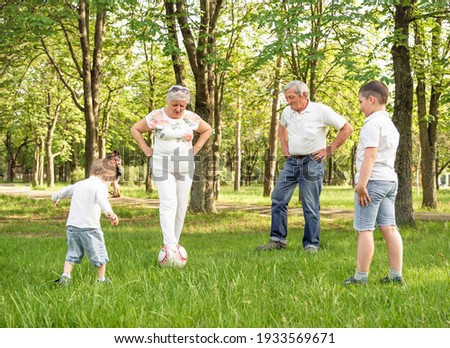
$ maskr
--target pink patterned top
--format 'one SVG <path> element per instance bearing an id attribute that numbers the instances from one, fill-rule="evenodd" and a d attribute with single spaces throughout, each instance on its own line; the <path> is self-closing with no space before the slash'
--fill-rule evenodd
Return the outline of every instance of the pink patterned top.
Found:
<path id="1" fill-rule="evenodd" d="M 193 132 L 198 129 L 201 119 L 198 115 L 193 112 L 186 110 L 183 117 L 179 119 L 172 119 L 164 112 L 164 108 L 150 112 L 146 117 L 147 124 L 154 132 L 154 153 L 152 157 L 151 163 L 153 171 L 188 172 L 188 163 L 193 161 L 192 140 L 194 136 Z"/>

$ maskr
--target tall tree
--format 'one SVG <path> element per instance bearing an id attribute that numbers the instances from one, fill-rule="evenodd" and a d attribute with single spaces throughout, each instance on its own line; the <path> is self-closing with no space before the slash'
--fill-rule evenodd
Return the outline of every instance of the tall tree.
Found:
<path id="1" fill-rule="evenodd" d="M 442 41 L 442 30 L 443 18 L 448 18 L 448 13 L 445 13 L 445 8 L 437 8 L 438 2 L 432 1 L 427 9 L 430 13 L 420 13 L 417 9 L 414 20 L 414 30 L 415 42 L 414 51 L 415 73 L 417 81 L 416 93 L 418 122 L 419 126 L 421 154 L 420 158 L 421 180 L 423 192 L 422 207 L 436 208 L 437 202 L 437 185 L 436 174 L 438 127 L 440 116 L 440 99 L 443 91 L 445 66 L 449 59 L 450 49 L 450 34 Z M 427 112 L 427 97 L 429 99 Z M 441 46 L 441 42 L 447 43 Z"/>
<path id="2" fill-rule="evenodd" d="M 66 47 L 72 59 L 74 67 L 82 82 L 83 96 L 83 100 L 80 104 L 79 95 L 74 86 L 69 83 L 70 74 L 63 71 L 62 65 L 53 54 L 47 44 L 45 38 L 41 39 L 42 47 L 56 71 L 63 84 L 69 91 L 76 106 L 84 113 L 86 129 L 85 151 L 85 177 L 89 175 L 90 168 L 95 158 L 99 157 L 99 120 L 101 104 L 101 83 L 103 60 L 102 55 L 103 41 L 105 36 L 107 8 L 105 3 L 98 2 L 94 8 L 96 13 L 93 25 L 94 31 L 92 35 L 91 26 L 91 2 L 84 0 L 79 0 L 78 3 L 68 3 L 66 4 L 76 16 L 78 24 L 76 36 L 80 41 L 81 59 L 78 59 L 77 52 L 73 42 L 73 36 L 70 28 L 72 24 L 68 24 L 61 18 L 55 18 L 66 41 Z"/>
<path id="3" fill-rule="evenodd" d="M 235 133 L 235 173 L 234 186 L 236 191 L 239 191 L 241 160 L 240 135 L 242 110 L 241 95 L 242 88 L 241 85 L 246 77 L 242 76 L 244 56 L 241 54 L 246 36 L 243 30 L 248 29 L 250 17 L 256 5 L 246 4 L 240 0 L 238 0 L 224 7 L 222 18 L 221 29 L 218 35 L 218 39 L 222 40 L 222 45 L 218 44 L 216 56 L 216 76 L 214 96 L 214 103 L 213 142 L 212 146 L 213 152 L 213 168 L 214 196 L 217 201 L 220 193 L 220 187 L 221 177 L 220 173 L 221 157 L 221 150 L 223 134 L 223 121 L 222 112 L 224 104 L 224 97 L 226 89 L 236 91 L 236 99 L 235 108 L 236 112 Z M 232 88 L 229 80 L 234 80 L 237 84 L 237 88 Z"/>
<path id="4" fill-rule="evenodd" d="M 38 135 L 34 137 L 34 149 L 33 166 L 32 187 L 42 186 L 44 182 L 44 152 L 45 140 L 43 136 Z"/>
<path id="5" fill-rule="evenodd" d="M 173 67 L 175 75 L 176 83 L 178 85 L 186 86 L 185 75 L 185 69 L 178 40 L 177 24 L 176 15 L 175 5 L 174 1 L 165 1 L 164 3 L 166 14 L 167 38 L 166 50 L 170 53 Z"/>
<path id="6" fill-rule="evenodd" d="M 396 217 L 399 224 L 415 225 L 413 212 L 412 199 L 412 133 L 411 135 L 412 124 L 413 92 L 413 83 L 408 42 L 411 13 L 415 0 L 403 0 L 400 5 L 395 5 L 394 24 L 394 41 L 391 50 L 393 62 L 395 85 L 395 95 L 393 121 L 400 134 L 400 143 L 397 151 L 396 170 L 399 180 L 399 184 L 396 205 Z"/>
<path id="7" fill-rule="evenodd" d="M 176 0 L 177 17 L 190 65 L 194 76 L 196 89 L 195 102 L 195 112 L 201 116 L 207 123 L 212 124 L 213 119 L 214 101 L 214 85 L 215 77 L 213 56 L 215 52 L 216 38 L 216 27 L 223 1 L 221 0 L 200 0 L 200 11 L 198 23 L 190 23 L 191 17 L 188 7 L 185 0 Z M 193 187 L 191 194 L 190 207 L 192 211 L 198 212 L 202 211 L 211 212 L 215 211 L 215 209 L 212 164 L 213 159 L 211 155 L 212 151 L 211 141 L 209 140 L 198 154 L 199 159 L 196 166 Z M 195 42 L 194 29 L 197 28 L 198 32 L 196 33 L 197 43 Z"/>
<path id="8" fill-rule="evenodd" d="M 272 90 L 273 90 L 272 101 L 272 108 L 268 147 L 266 148 L 266 152 L 264 176 L 263 196 L 270 196 L 274 186 L 276 165 L 277 163 L 277 159 L 278 131 L 279 122 L 278 117 L 278 113 L 281 89 L 281 79 L 283 64 L 283 60 L 282 56 L 279 56 L 277 62 L 277 67 L 275 73 Z"/>
<path id="9" fill-rule="evenodd" d="M 8 156 L 8 160 L 7 179 L 8 182 L 13 182 L 16 172 L 18 161 L 19 155 L 24 148 L 26 147 L 29 142 L 29 136 L 27 135 L 22 139 L 19 145 L 15 147 L 13 139 L 12 132 L 8 130 L 5 137 L 4 142 Z"/>
<path id="10" fill-rule="evenodd" d="M 54 170 L 54 158 L 62 152 L 60 151 L 53 153 L 52 149 L 53 141 L 54 134 L 60 111 L 63 100 L 61 99 L 57 100 L 55 105 L 52 108 L 52 96 L 50 91 L 47 91 L 47 101 L 46 110 L 48 122 L 47 125 L 47 132 L 45 142 L 45 146 L 47 161 L 47 187 L 53 187 L 55 179 Z"/>

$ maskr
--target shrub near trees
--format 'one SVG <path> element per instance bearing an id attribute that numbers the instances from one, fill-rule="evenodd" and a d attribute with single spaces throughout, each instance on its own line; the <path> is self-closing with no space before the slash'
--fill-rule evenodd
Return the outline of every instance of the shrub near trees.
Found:
<path id="1" fill-rule="evenodd" d="M 214 211 L 214 200 L 219 196 L 222 168 L 232 172 L 235 189 L 256 179 L 265 183 L 264 195 L 270 194 L 280 158 L 276 137 L 277 118 L 283 105 L 282 85 L 292 79 L 304 80 L 311 88 L 311 99 L 328 104 L 348 119 L 355 129 L 351 139 L 327 165 L 327 182 L 352 182 L 354 147 L 362 120 L 356 97 L 359 86 L 369 79 L 382 79 L 391 89 L 390 111 L 402 137 L 397 160 L 400 182 L 398 201 L 399 221 L 413 224 L 412 195 L 413 168 L 419 169 L 423 191 L 423 206 L 436 207 L 437 175 L 449 165 L 448 143 L 449 96 L 449 6 L 447 1 L 365 2 L 362 7 L 358 1 L 243 1 L 182 0 L 158 2 L 126 1 L 34 1 L 7 1 L 2 4 L 2 96 L 1 121 L 2 155 L 1 172 L 11 182 L 20 172 L 33 174 L 33 185 L 53 185 L 56 168 L 58 180 L 69 180 L 71 174 L 81 167 L 86 171 L 94 159 L 117 147 L 122 150 L 125 166 L 145 163 L 128 133 L 130 126 L 154 108 L 164 104 L 164 96 L 170 84 L 186 84 L 195 94 L 192 108 L 214 127 L 214 135 L 200 155 L 197 176 L 202 179 L 194 185 L 191 208 L 196 211 Z M 152 188 L 147 174 L 147 189 Z"/>

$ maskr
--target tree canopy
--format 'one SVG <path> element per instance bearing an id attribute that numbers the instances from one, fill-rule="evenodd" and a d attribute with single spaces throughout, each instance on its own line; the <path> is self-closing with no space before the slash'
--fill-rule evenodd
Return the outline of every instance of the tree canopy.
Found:
<path id="1" fill-rule="evenodd" d="M 220 183 L 227 184 L 237 180 L 244 184 L 274 180 L 277 170 L 271 169 L 269 178 L 264 177 L 264 157 L 270 142 L 273 148 L 273 117 L 284 105 L 283 95 L 273 104 L 274 89 L 296 78 L 309 84 L 311 99 L 328 105 L 348 119 L 356 131 L 327 166 L 327 183 L 352 183 L 354 151 L 363 117 L 358 108 L 357 93 L 359 86 L 368 80 L 380 79 L 390 87 L 391 96 L 388 108 L 403 136 L 398 158 L 402 189 L 410 190 L 414 170 L 420 173 L 424 190 L 424 205 L 434 207 L 438 176 L 449 165 L 448 136 L 450 96 L 450 8 L 447 1 L 404 0 L 398 1 L 266 0 L 182 0 L 148 1 L 131 0 L 23 1 L 6 0 L 1 3 L 2 39 L 0 43 L 2 100 L 0 118 L 2 158 L 0 172 L 8 181 L 23 175 L 38 185 L 45 179 L 51 186 L 55 169 L 57 180 L 73 180 L 81 168 L 86 174 L 93 159 L 115 149 L 121 150 L 126 168 L 143 167 L 146 159 L 133 142 L 129 130 L 132 124 L 154 108 L 164 106 L 167 87 L 177 83 L 187 85 L 195 96 L 190 107 L 214 127 L 214 135 L 201 154 L 201 177 L 206 179 L 194 191 L 196 210 L 212 211 Z M 142 174 L 133 177 L 131 170 L 127 181 L 143 181 Z M 409 205 L 411 191 L 399 195 Z M 282 161 L 275 151 L 274 161 L 279 165 Z M 236 167 L 242 175 L 234 177 Z"/>

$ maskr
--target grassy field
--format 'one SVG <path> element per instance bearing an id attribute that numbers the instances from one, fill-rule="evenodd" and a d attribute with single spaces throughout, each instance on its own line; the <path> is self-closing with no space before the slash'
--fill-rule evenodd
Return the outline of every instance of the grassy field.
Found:
<path id="1" fill-rule="evenodd" d="M 181 242 L 190 255 L 187 265 L 181 270 L 159 268 L 156 260 L 162 239 L 159 227 L 158 211 L 141 206 L 118 206 L 114 209 L 122 219 L 120 225 L 114 227 L 102 220 L 110 261 L 107 267 L 107 276 L 114 282 L 109 286 L 102 287 L 95 284 L 95 271 L 86 259 L 73 272 L 73 283 L 69 288 L 57 289 L 52 281 L 61 274 L 66 248 L 64 227 L 70 201 L 63 201 L 55 211 L 49 201 L 0 195 L 0 272 L 1 276 L 0 327 L 18 328 L 91 327 L 95 328 L 114 327 L 183 327 L 238 328 L 270 327 L 391 328 L 450 328 L 449 271 L 450 239 L 448 222 L 417 222 L 416 228 L 401 228 L 405 246 L 404 271 L 407 287 L 380 285 L 377 280 L 387 274 L 387 255 L 381 234 L 376 232 L 376 249 L 368 286 L 343 286 L 342 281 L 354 272 L 356 238 L 351 219 L 322 219 L 322 249 L 312 256 L 301 249 L 303 218 L 295 216 L 290 217 L 289 250 L 258 253 L 254 247 L 268 240 L 270 217 L 255 212 L 229 211 L 216 214 L 188 214 Z M 352 208 L 347 199 L 352 200 L 352 189 L 326 188 L 322 198 L 322 206 Z M 238 197 L 228 188 L 223 188 L 222 202 L 268 205 L 268 198 L 255 198 L 252 189 L 244 190 Z M 445 212 L 449 197 L 445 193 L 439 207 Z M 129 194 L 128 189 L 123 187 L 123 193 Z"/>
<path id="2" fill-rule="evenodd" d="M 271 202 L 269 197 L 262 197 L 263 189 L 261 185 L 247 186 L 243 186 L 237 195 L 232 185 L 221 186 L 221 192 L 219 198 L 219 203 L 260 205 L 270 207 Z M 323 208 L 331 208 L 348 209 L 353 210 L 353 189 L 349 186 L 324 186 L 322 191 L 321 200 Z M 442 189 L 437 192 L 437 209 L 431 211 L 450 214 L 450 189 Z M 127 196 L 142 198 L 157 198 L 157 191 L 150 194 L 145 192 L 144 186 L 122 186 L 122 193 Z M 427 212 L 431 210 L 421 207 L 422 203 L 422 192 L 415 189 L 413 191 L 413 208 L 415 212 Z M 295 207 L 300 207 L 298 196 L 298 190 L 293 195 L 290 206 Z"/>

